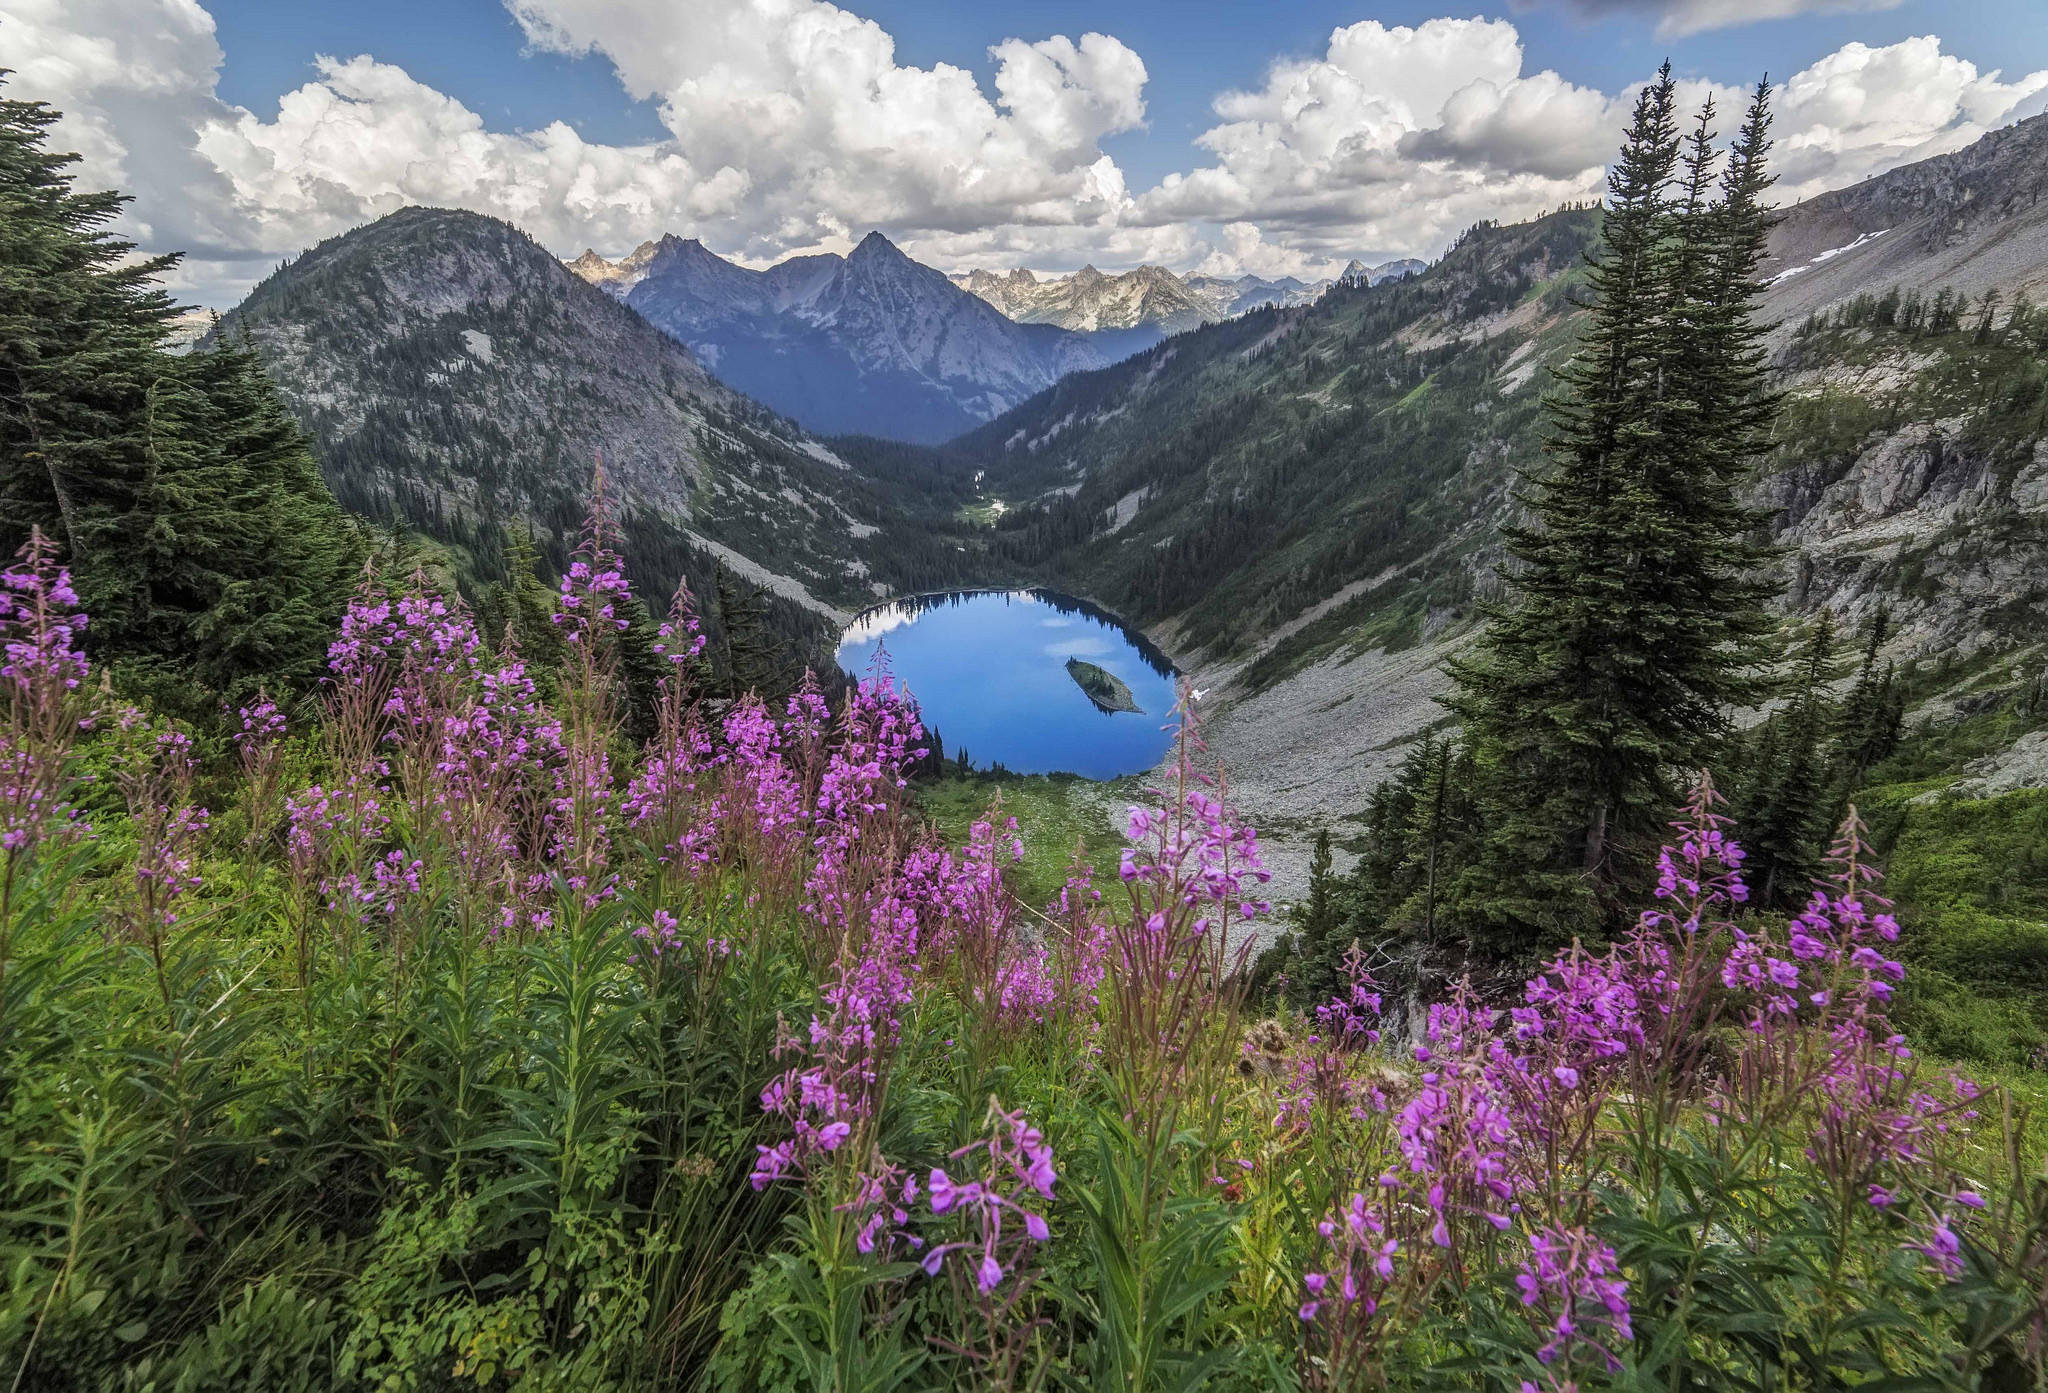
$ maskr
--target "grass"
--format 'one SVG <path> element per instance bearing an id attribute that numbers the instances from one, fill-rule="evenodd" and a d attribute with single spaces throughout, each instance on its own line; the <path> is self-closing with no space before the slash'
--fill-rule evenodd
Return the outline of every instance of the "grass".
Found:
<path id="1" fill-rule="evenodd" d="M 965 845 L 971 825 L 987 813 L 993 800 L 1000 799 L 1002 816 L 1016 818 L 1024 834 L 1025 854 L 1014 880 L 1017 895 L 1027 904 L 1039 908 L 1063 887 L 1078 842 L 1099 886 L 1115 878 L 1123 842 L 1110 820 L 1138 790 L 1137 779 L 1096 782 L 1072 774 L 1026 775 L 952 772 L 941 779 L 916 786 L 917 802 L 951 846 Z"/>

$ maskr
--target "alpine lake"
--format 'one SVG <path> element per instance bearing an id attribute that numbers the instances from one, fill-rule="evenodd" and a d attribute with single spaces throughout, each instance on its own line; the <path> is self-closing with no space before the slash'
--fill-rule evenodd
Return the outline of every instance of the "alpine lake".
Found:
<path id="1" fill-rule="evenodd" d="M 839 666 L 858 677 L 870 677 L 879 653 L 943 741 L 945 756 L 984 770 L 998 767 L 1016 774 L 1070 773 L 1097 780 L 1144 772 L 1157 764 L 1171 746 L 1176 674 L 1166 657 L 1141 635 L 1098 607 L 1055 592 L 1037 589 L 961 591 L 901 598 L 860 613 L 840 637 Z"/>

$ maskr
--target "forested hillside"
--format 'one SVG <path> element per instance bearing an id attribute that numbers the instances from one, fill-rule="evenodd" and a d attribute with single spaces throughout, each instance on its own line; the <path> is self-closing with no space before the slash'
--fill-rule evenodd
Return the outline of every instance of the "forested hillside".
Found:
<path id="1" fill-rule="evenodd" d="M 1598 219 L 1591 210 L 1572 210 L 1521 227 L 1478 226 L 1425 275 L 1376 285 L 1340 284 L 1309 308 L 1263 310 L 1179 337 L 1117 368 L 1073 378 L 952 447 L 987 467 L 995 486 L 1020 507 L 1001 521 L 999 543 L 1063 581 L 1149 623 L 1171 619 L 1179 649 L 1232 654 L 1351 584 L 1385 575 L 1371 596 L 1340 618 L 1354 629 L 1377 604 L 1390 624 L 1418 625 L 1425 611 L 1462 604 L 1471 594 L 1471 552 L 1489 541 L 1504 477 L 1536 439 L 1540 390 L 1523 345 L 1570 346 L 1569 289 Z"/>
<path id="2" fill-rule="evenodd" d="M 899 460 L 895 474 L 857 469 L 795 425 L 712 380 L 685 348 L 576 275 L 511 225 L 466 212 L 410 208 L 314 248 L 267 279 L 215 330 L 213 341 L 249 345 L 261 358 L 302 423 L 338 499 L 361 517 L 396 524 L 447 547 L 449 570 L 468 587 L 513 581 L 508 548 L 531 537 L 533 554 L 550 572 L 565 566 L 596 466 L 602 462 L 635 563 L 658 595 L 685 578 L 699 595 L 714 596 L 722 567 L 731 585 L 760 591 L 766 619 L 803 660 L 818 663 L 847 612 L 930 569 L 932 519 L 950 519 L 948 479 Z"/>
<path id="3" fill-rule="evenodd" d="M 1421 276 L 1380 286 L 1339 285 L 1313 307 L 1263 313 L 1188 333 L 1111 370 L 1075 376 L 955 445 L 1013 505 L 1001 524 L 1007 550 L 1126 613 L 1169 627 L 1180 651 L 1226 660 L 1261 655 L 1247 680 L 1260 688 L 1345 635 L 1354 647 L 1433 636 L 1468 616 L 1471 596 L 1488 592 L 1513 477 L 1541 460 L 1540 400 L 1578 340 L 1581 263 L 1600 216 L 1588 208 L 1513 227 L 1479 225 Z M 2035 623 L 2025 575 L 2038 572 L 2042 345 L 2027 295 L 2048 282 L 2038 200 L 2048 122 L 2036 117 L 1970 148 L 1783 212 L 1762 267 L 1778 387 L 1789 396 L 1752 498 L 1772 510 L 1773 535 L 1798 549 L 1785 586 L 1801 613 L 1824 597 L 1864 618 L 1881 598 L 1900 621 L 1894 640 L 1952 644 L 1975 627 L 1973 596 L 1998 591 L 2015 600 L 1992 626 Z M 1943 533 L 1959 526 L 1974 534 L 1960 550 Z"/>

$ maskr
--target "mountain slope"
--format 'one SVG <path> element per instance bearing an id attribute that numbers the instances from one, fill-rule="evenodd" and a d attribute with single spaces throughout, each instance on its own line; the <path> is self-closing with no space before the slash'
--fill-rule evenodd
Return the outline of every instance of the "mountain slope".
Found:
<path id="1" fill-rule="evenodd" d="M 1072 330 L 1127 329 L 1150 326 L 1168 334 L 1195 327 L 1217 317 L 1209 303 L 1169 270 L 1148 265 L 1120 275 L 1105 275 L 1090 265 L 1070 275 L 1041 280 L 1028 270 L 1019 269 L 1002 276 L 982 269 L 952 278 L 954 284 L 991 304 L 1008 317 L 1022 323 L 1048 323 Z"/>
<path id="2" fill-rule="evenodd" d="M 847 256 L 799 256 L 760 272 L 725 261 L 694 240 L 665 237 L 612 264 L 590 252 L 569 265 L 578 276 L 607 290 L 692 351 L 720 380 L 826 434 L 865 433 L 898 440 L 939 441 L 973 427 L 1077 370 L 1101 367 L 1158 340 L 1156 328 L 1079 335 L 1050 324 L 1019 324 L 904 254 L 879 233 L 871 233 Z"/>
<path id="3" fill-rule="evenodd" d="M 1139 621 L 1211 690 L 1210 733 L 1249 804 L 1277 825 L 1358 804 L 1415 734 L 1440 719 L 1441 660 L 1474 631 L 1477 601 L 1497 591 L 1498 527 L 1515 515 L 1515 473 L 1543 467 L 1541 394 L 1579 332 L 1572 298 L 1598 213 L 1575 209 L 1515 227 L 1479 226 L 1425 273 L 1380 286 L 1338 285 L 1310 307 L 1268 309 L 1182 335 L 1114 369 L 1076 376 L 955 444 L 1007 504 L 990 550 Z M 1798 618 L 1826 605 L 1846 630 L 1886 607 L 1894 621 L 1888 656 L 1945 673 L 1929 715 L 2001 698 L 2048 646 L 2048 312 L 2012 322 L 2014 296 L 2048 289 L 2040 191 L 2048 164 L 2048 118 L 2038 118 L 1967 148 L 1787 210 L 1772 236 L 1767 303 L 1786 410 L 1752 496 L 1774 511 L 1787 613 Z M 1982 296 L 1995 290 L 2002 306 L 1983 330 Z"/>
<path id="4" fill-rule="evenodd" d="M 2048 118 L 2036 117 L 1986 135 L 1962 151 L 1902 167 L 1796 205 L 1774 231 L 1762 276 L 1773 281 L 1771 306 L 1788 323 L 1868 290 L 1882 290 L 1890 285 L 1944 287 L 1979 298 L 1990 289 L 2048 298 Z"/>
<path id="5" fill-rule="evenodd" d="M 600 458 L 619 500 L 638 572 L 653 590 L 688 572 L 704 585 L 714 555 L 810 612 L 830 618 L 869 597 L 871 563 L 886 563 L 901 514 L 874 483 L 795 427 L 711 378 L 690 353 L 611 296 L 593 288 L 511 225 L 467 212 L 411 208 L 319 245 L 263 282 L 217 330 L 252 343 L 315 443 L 316 454 L 344 506 L 369 517 L 399 519 L 450 544 L 465 574 L 491 576 L 510 531 L 534 528 L 544 551 L 560 564 L 583 514 L 593 467 Z"/>

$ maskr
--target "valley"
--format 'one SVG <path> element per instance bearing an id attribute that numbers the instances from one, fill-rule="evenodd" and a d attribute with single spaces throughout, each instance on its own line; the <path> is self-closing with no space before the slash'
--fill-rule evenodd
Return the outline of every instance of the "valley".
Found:
<path id="1" fill-rule="evenodd" d="M 403 17 L 171 1 L 0 4 L 0 773 L 0 1378 L 46 1392 L 1249 1393 L 2048 1388 L 2048 67 L 2027 73 L 2023 24 L 1994 24 L 2010 74 L 1883 28 L 1937 15 L 1931 2 L 1510 6 L 1517 17 L 1342 23 L 1319 55 L 1271 8 L 1104 6 L 1105 31 L 1033 38 L 1008 11 L 476 0 Z"/>
<path id="2" fill-rule="evenodd" d="M 1343 828 L 1418 736 L 1441 723 L 1442 664 L 1466 643 L 1496 586 L 1499 526 L 1515 517 L 1514 480 L 1542 463 L 1541 398 L 1575 344 L 1580 263 L 1599 221 L 1581 208 L 1523 224 L 1476 226 L 1434 264 L 1355 265 L 1327 284 L 1209 283 L 1160 271 L 940 275 L 871 236 L 848 257 L 804 257 L 755 273 L 670 236 L 613 263 L 589 252 L 563 270 L 508 229 L 460 214 L 409 212 L 307 254 L 222 323 L 266 353 L 346 504 L 447 541 L 465 574 L 490 576 L 507 518 L 537 518 L 545 555 L 566 544 L 586 460 L 604 456 L 655 583 L 708 591 L 721 564 L 765 590 L 780 629 L 817 656 L 864 603 L 935 588 L 1039 581 L 1090 598 L 1136 623 L 1202 690 L 1205 733 L 1243 803 L 1267 829 L 1281 897 L 1305 894 L 1309 845 L 1320 826 Z M 2048 487 L 2035 330 L 1957 322 L 1904 329 L 1875 302 L 1887 292 L 2048 298 L 2048 235 L 2039 210 L 2048 128 L 2034 119 L 1959 153 L 1794 207 L 1772 229 L 1763 305 L 1786 406 L 1771 456 L 1751 492 L 1782 548 L 1784 607 L 1795 620 L 1826 606 L 1845 629 L 1888 613 L 1887 657 L 1903 665 L 1943 663 L 1958 683 L 2024 675 L 2045 634 L 2040 593 Z M 871 417 L 832 415 L 811 367 L 826 360 Z M 935 417 L 890 396 L 913 379 L 950 402 Z M 758 406 L 726 384 L 825 424 L 806 427 Z M 419 405 L 438 399 L 443 435 L 426 436 Z M 397 449 L 422 461 L 399 476 L 378 463 Z M 1956 701 L 1930 686 L 1930 716 Z M 882 428 L 906 443 L 844 434 Z"/>

